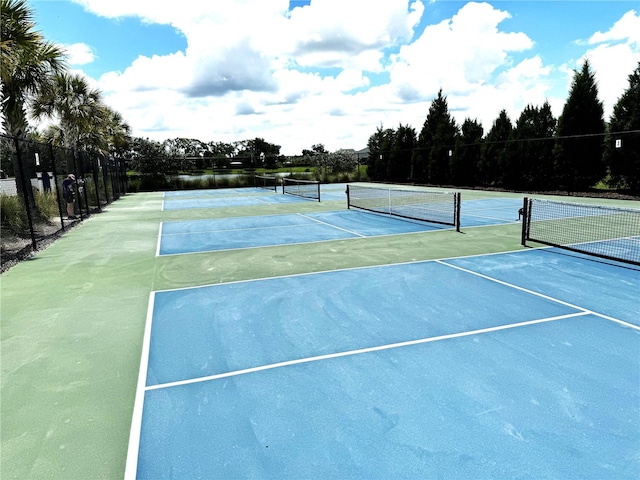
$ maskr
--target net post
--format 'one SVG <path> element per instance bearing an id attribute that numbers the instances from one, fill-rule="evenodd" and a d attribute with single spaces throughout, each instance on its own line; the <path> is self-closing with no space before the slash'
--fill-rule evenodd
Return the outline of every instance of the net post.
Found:
<path id="1" fill-rule="evenodd" d="M 458 232 L 460 232 L 461 220 L 461 192 L 457 192 L 455 195 L 454 199 L 455 203 L 455 219 L 454 219 L 457 233 Z"/>
<path id="2" fill-rule="evenodd" d="M 350 193 L 349 186 L 347 183 L 346 188 L 347 205 L 347 209 L 350 209 Z"/>
<path id="3" fill-rule="evenodd" d="M 520 212 L 522 215 L 521 243 L 522 246 L 526 246 L 527 234 L 528 227 L 528 222 L 529 214 L 528 216 L 529 204 L 528 197 L 524 197 L 523 202 L 523 206 Z"/>
<path id="4" fill-rule="evenodd" d="M 320 182 L 318 182 L 317 187 L 317 192 L 318 202 L 322 201 L 321 200 L 321 198 L 320 193 L 321 195 L 320 186 Z"/>

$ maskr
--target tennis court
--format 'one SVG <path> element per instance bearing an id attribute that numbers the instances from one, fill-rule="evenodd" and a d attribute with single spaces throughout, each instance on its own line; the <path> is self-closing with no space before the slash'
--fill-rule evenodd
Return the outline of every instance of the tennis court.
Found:
<path id="1" fill-rule="evenodd" d="M 345 239 L 350 239 L 424 232 L 451 228 L 439 223 L 404 219 L 393 215 L 375 214 L 356 209 L 291 214 L 193 220 L 164 222 L 161 227 L 157 255 L 169 255 L 282 245 L 300 244 Z M 462 201 L 461 226 L 466 227 L 518 223 L 518 209 L 522 207 L 522 200 L 497 197 L 496 199 Z M 237 204 L 245 204 L 245 199 L 254 197 L 238 197 Z M 453 215 L 453 204 L 446 213 Z M 442 212 L 437 212 L 438 218 Z"/>
<path id="2" fill-rule="evenodd" d="M 495 255 L 354 269 L 156 292 L 151 296 L 139 389 L 130 448 L 128 478 L 270 478 L 527 477 L 634 478 L 639 470 L 640 393 L 638 389 L 640 334 L 637 293 L 640 289 L 640 271 L 584 258 L 536 250 Z"/>
<path id="3" fill-rule="evenodd" d="M 165 255 L 239 249 L 291 244 L 298 244 L 345 239 L 362 238 L 374 236 L 394 235 L 429 231 L 444 228 L 440 225 L 421 222 L 412 222 L 388 216 L 376 215 L 354 210 L 335 211 L 301 214 L 286 214 L 280 215 L 169 222 L 162 224 L 158 247 L 158 255 Z"/>
<path id="4" fill-rule="evenodd" d="M 550 238 L 563 239 L 569 229 L 572 247 L 610 256 L 620 240 L 603 238 L 612 215 L 582 215 L 549 221 L 535 202 L 525 224 L 517 219 L 524 198 L 518 194 L 463 191 L 461 204 L 444 189 L 435 198 L 436 221 L 461 221 L 461 233 L 451 224 L 397 218 L 384 213 L 421 214 L 412 194 L 355 195 L 362 207 L 346 208 L 345 185 L 323 186 L 321 203 L 257 188 L 127 194 L 101 215 L 94 215 L 46 249 L 2 275 L 2 440 L 2 478 L 640 478 L 640 302 L 640 266 L 535 244 Z M 639 223 L 624 221 L 625 229 L 609 228 L 622 235 L 632 263 L 638 251 Z M 640 209 L 640 202 L 576 199 L 580 204 Z M 285 241 L 286 232 L 311 230 L 308 241 Z M 530 248 L 521 246 L 523 226 L 531 225 Z M 329 228 L 337 238 L 321 239 Z M 409 200 L 407 210 L 394 200 Z M 278 197 L 285 202 L 256 201 Z"/>

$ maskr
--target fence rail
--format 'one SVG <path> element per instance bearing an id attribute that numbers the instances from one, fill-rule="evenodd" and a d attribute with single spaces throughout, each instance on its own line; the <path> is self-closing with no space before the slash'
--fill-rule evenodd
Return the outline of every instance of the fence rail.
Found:
<path id="1" fill-rule="evenodd" d="M 2 161 L 2 178 L 0 182 L 2 237 L 1 260 L 3 265 L 10 260 L 26 256 L 73 224 L 101 211 L 106 206 L 127 192 L 126 168 L 123 160 L 102 154 L 61 147 L 26 139 L 0 134 L 0 157 Z M 67 203 L 63 197 L 62 183 L 69 173 L 75 176 L 73 205 L 74 215 L 70 218 L 67 214 Z"/>

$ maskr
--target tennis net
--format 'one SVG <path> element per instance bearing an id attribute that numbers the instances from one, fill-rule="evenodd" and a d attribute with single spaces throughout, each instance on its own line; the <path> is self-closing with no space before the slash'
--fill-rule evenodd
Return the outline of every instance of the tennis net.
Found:
<path id="1" fill-rule="evenodd" d="M 264 188 L 270 190 L 277 191 L 277 176 L 259 175 L 255 175 L 255 186 L 257 187 Z"/>
<path id="2" fill-rule="evenodd" d="M 523 208 L 524 217 L 522 233 L 522 244 L 526 246 L 528 241 L 554 246 L 603 258 L 640 265 L 640 210 L 546 200 L 525 198 Z"/>
<path id="3" fill-rule="evenodd" d="M 320 201 L 320 182 L 318 181 L 294 179 L 283 177 L 283 194 L 289 194 L 301 197 Z"/>
<path id="4" fill-rule="evenodd" d="M 347 206 L 379 213 L 429 222 L 455 226 L 458 232 L 460 229 L 460 192 L 438 192 L 414 189 L 395 189 L 379 187 L 347 185 Z"/>

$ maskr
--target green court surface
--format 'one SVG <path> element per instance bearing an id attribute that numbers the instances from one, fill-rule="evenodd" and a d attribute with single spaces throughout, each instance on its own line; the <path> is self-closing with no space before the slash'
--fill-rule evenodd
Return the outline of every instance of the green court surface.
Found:
<path id="1" fill-rule="evenodd" d="M 128 194 L 65 235 L 54 244 L 0 276 L 1 457 L 0 478 L 106 479 L 123 478 L 149 297 L 152 291 L 329 270 L 520 250 L 520 224 L 465 228 L 460 233 L 450 230 L 390 236 L 171 256 L 156 256 L 160 226 L 162 221 L 317 212 L 347 208 L 342 200 L 170 211 L 162 211 L 163 193 Z M 463 200 L 523 196 L 517 194 L 462 191 Z M 640 202 L 579 199 L 591 203 L 640 208 Z"/>

